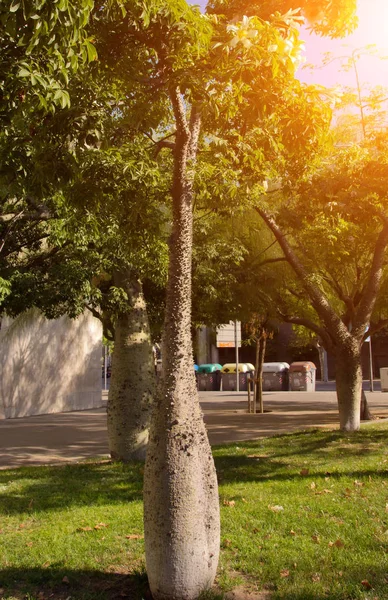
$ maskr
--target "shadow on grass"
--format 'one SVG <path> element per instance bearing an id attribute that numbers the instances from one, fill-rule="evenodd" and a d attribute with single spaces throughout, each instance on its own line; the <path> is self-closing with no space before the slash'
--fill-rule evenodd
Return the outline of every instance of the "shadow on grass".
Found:
<path id="1" fill-rule="evenodd" d="M 112 573 L 94 570 L 73 570 L 61 568 L 8 568 L 0 571 L 1 600 L 13 599 L 22 600 L 100 600 L 121 600 L 125 598 L 132 600 L 152 600 L 146 573 L 144 569 L 128 573 Z M 286 587 L 279 588 L 277 584 L 268 582 L 263 587 L 273 600 L 347 600 L 351 598 L 386 598 L 386 577 L 385 570 L 378 567 L 373 569 L 368 565 L 360 565 L 343 573 L 334 574 L 321 586 L 308 581 L 305 573 L 302 581 L 297 571 L 291 573 Z M 225 597 L 223 592 L 214 588 L 201 595 L 200 600 L 220 600 Z M 236 600 L 248 599 L 241 586 L 233 597 Z M 250 578 L 247 583 L 252 585 L 254 579 Z"/>
<path id="2" fill-rule="evenodd" d="M 318 429 L 274 436 L 265 440 L 258 440 L 250 442 L 238 443 L 240 447 L 252 452 L 252 454 L 236 454 L 236 445 L 221 447 L 215 450 L 215 460 L 219 481 L 223 483 L 231 483 L 264 480 L 289 480 L 295 477 L 299 473 L 298 469 L 302 467 L 301 459 L 312 455 L 317 462 L 306 466 L 311 468 L 312 474 L 315 478 L 328 476 L 328 469 L 332 478 L 349 475 L 360 478 L 371 476 L 387 477 L 387 468 L 382 464 L 380 470 L 363 469 L 361 465 L 354 470 L 355 462 L 351 460 L 347 462 L 348 458 L 361 458 L 374 455 L 379 456 L 382 448 L 386 446 L 387 430 L 365 429 L 348 435 L 338 431 L 326 431 Z M 279 451 L 279 441 L 281 441 L 281 451 Z M 274 451 L 270 452 L 273 445 Z M 321 466 L 327 464 L 327 468 Z"/>
<path id="3" fill-rule="evenodd" d="M 0 571 L 0 588 L 2 588 L 2 599 L 12 598 L 34 600 L 49 599 L 56 600 L 65 600 L 69 598 L 73 600 L 113 600 L 127 598 L 134 600 L 153 600 L 149 590 L 147 575 L 143 569 L 129 574 L 111 573 L 89 570 L 76 570 L 49 568 L 8 568 Z"/>
<path id="4" fill-rule="evenodd" d="M 46 467 L 33 467 L 10 470 L 0 471 L 0 514 L 15 514 L 28 511 L 32 506 L 34 511 L 54 510 L 72 506 L 101 506 L 109 503 L 110 505 L 142 499 L 143 471 L 144 464 L 134 462 L 129 464 L 113 463 L 109 461 L 71 465 Z"/>
<path id="5" fill-rule="evenodd" d="M 381 446 L 386 443 L 387 430 L 365 428 L 354 434 L 345 434 L 326 430 L 306 431 L 239 444 L 252 453 L 252 457 L 246 454 L 236 454 L 236 445 L 215 448 L 215 461 L 221 483 L 266 480 L 289 480 L 299 473 L 298 460 L 308 455 L 313 455 L 318 463 L 311 465 L 314 477 L 325 476 L 328 469 L 332 470 L 332 477 L 350 474 L 355 477 L 387 476 L 385 465 L 380 471 L 363 469 L 361 465 L 354 471 L 354 461 L 345 462 L 347 457 L 370 456 L 381 451 Z M 33 507 L 33 511 L 57 510 L 74 506 L 102 506 L 108 504 L 118 504 L 142 499 L 143 464 L 135 462 L 127 464 L 98 461 L 57 466 L 31 467 L 0 471 L 0 514 L 15 514 L 27 512 Z M 340 467 L 336 473 L 336 461 Z M 296 468 L 290 470 L 289 463 Z"/>

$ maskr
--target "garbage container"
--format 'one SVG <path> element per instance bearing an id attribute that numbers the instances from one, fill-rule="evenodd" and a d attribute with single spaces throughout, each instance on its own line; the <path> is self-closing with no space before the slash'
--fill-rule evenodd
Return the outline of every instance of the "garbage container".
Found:
<path id="1" fill-rule="evenodd" d="M 225 391 L 236 391 L 237 389 L 236 364 L 232 363 L 226 363 L 222 368 L 221 372 L 222 390 Z M 248 387 L 248 377 L 250 376 L 251 372 L 247 364 L 245 363 L 238 363 L 239 385 L 239 391 L 247 391 Z"/>
<path id="2" fill-rule="evenodd" d="M 388 392 L 388 367 L 384 367 L 386 368 L 380 368 L 381 390 L 383 392 Z"/>
<path id="3" fill-rule="evenodd" d="M 199 365 L 198 370 L 197 376 L 198 388 L 199 391 L 219 391 L 221 384 L 221 372 L 222 366 L 216 362 L 212 364 L 207 364 Z"/>
<path id="4" fill-rule="evenodd" d="M 299 362 L 295 362 L 290 365 L 289 373 L 290 383 L 290 391 L 315 391 L 316 369 L 315 364 L 309 361 L 301 361 Z"/>
<path id="5" fill-rule="evenodd" d="M 198 390 L 198 365 L 194 363 L 194 371 L 196 383 L 196 384 Z"/>
<path id="6" fill-rule="evenodd" d="M 288 375 L 289 369 L 289 364 L 285 362 L 273 362 L 269 363 L 263 363 L 262 376 L 262 387 L 263 391 L 287 391 L 289 388 L 289 379 Z"/>

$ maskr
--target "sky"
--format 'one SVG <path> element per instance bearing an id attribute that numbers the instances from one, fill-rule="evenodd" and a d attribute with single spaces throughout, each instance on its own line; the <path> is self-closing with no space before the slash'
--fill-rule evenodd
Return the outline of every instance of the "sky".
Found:
<path id="1" fill-rule="evenodd" d="M 359 20 L 359 26 L 353 34 L 339 40 L 332 40 L 326 37 L 320 37 L 310 33 L 306 27 L 301 28 L 301 38 L 305 41 L 306 47 L 305 53 L 305 68 L 300 68 L 297 75 L 300 80 L 309 83 L 314 83 L 332 87 L 339 85 L 354 87 L 356 85 L 354 72 L 347 72 L 341 71 L 341 63 L 339 59 L 324 67 L 322 63 L 325 52 L 331 52 L 335 57 L 348 56 L 355 49 L 362 48 L 370 44 L 375 44 L 378 56 L 361 55 L 357 63 L 361 85 L 366 88 L 378 85 L 388 86 L 388 60 L 382 60 L 379 56 L 388 56 L 388 0 L 358 0 L 357 12 Z M 192 2 L 204 8 L 207 0 L 197 0 Z M 316 67 L 312 70 L 306 67 L 311 62 Z"/>
<path id="2" fill-rule="evenodd" d="M 357 11 L 359 22 L 357 30 L 349 36 L 338 40 L 333 40 L 317 36 L 302 28 L 300 36 L 306 42 L 306 65 L 312 63 L 316 66 L 314 70 L 305 67 L 299 70 L 298 77 L 303 81 L 320 84 L 330 87 L 341 85 L 355 87 L 355 72 L 345 72 L 341 70 L 341 60 L 337 59 L 327 66 L 321 65 L 325 53 L 330 51 L 335 57 L 349 56 L 353 50 L 361 48 L 371 44 L 375 44 L 376 55 L 372 56 L 362 53 L 357 63 L 361 84 L 366 87 L 372 87 L 377 85 L 388 86 L 388 60 L 383 60 L 380 56 L 388 56 L 388 0 L 358 0 L 358 6 Z"/>

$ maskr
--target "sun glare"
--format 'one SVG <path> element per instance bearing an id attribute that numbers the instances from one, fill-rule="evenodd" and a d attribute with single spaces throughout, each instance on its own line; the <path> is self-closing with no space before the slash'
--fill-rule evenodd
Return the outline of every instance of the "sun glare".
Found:
<path id="1" fill-rule="evenodd" d="M 375 44 L 381 48 L 385 48 L 388 49 L 388 0 L 358 0 L 358 6 L 359 28 L 354 37 L 358 37 L 358 35 L 364 39 L 365 44 Z"/>

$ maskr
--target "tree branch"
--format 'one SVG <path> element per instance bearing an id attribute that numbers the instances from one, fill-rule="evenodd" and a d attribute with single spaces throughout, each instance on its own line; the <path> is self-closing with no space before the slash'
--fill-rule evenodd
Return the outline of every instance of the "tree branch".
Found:
<path id="1" fill-rule="evenodd" d="M 288 260 L 284 257 L 279 257 L 275 258 L 270 258 L 265 260 L 258 264 L 257 263 L 257 267 L 260 267 L 265 265 L 274 263 L 287 261 Z"/>
<path id="2" fill-rule="evenodd" d="M 319 336 L 326 350 L 333 350 L 334 346 L 330 336 L 325 329 L 316 324 L 312 321 L 310 319 L 292 316 L 285 315 L 279 311 L 279 315 L 284 322 L 286 322 L 298 325 L 303 326 L 314 332 L 318 336 Z"/>
<path id="3" fill-rule="evenodd" d="M 385 224 L 377 239 L 367 282 L 365 286 L 359 306 L 356 312 L 355 320 L 353 327 L 352 334 L 356 337 L 363 338 L 366 326 L 369 322 L 381 285 L 383 273 L 383 267 L 388 241 L 388 219 L 386 219 Z"/>
<path id="4" fill-rule="evenodd" d="M 190 135 L 190 129 L 189 125 L 187 121 L 184 103 L 181 94 L 179 86 L 174 88 L 170 89 L 170 97 L 173 109 L 175 119 L 176 123 L 177 138 L 184 137 L 184 142 L 188 140 Z"/>
<path id="5" fill-rule="evenodd" d="M 340 336 L 347 336 L 349 333 L 343 322 L 330 305 L 325 294 L 321 291 L 317 285 L 312 282 L 307 271 L 297 256 L 273 217 L 269 215 L 266 211 L 258 207 L 253 207 L 262 218 L 274 235 L 282 250 L 287 261 L 290 265 L 301 282 L 310 299 L 312 305 L 317 314 L 333 337 Z"/>

